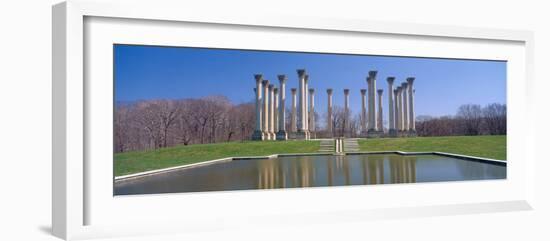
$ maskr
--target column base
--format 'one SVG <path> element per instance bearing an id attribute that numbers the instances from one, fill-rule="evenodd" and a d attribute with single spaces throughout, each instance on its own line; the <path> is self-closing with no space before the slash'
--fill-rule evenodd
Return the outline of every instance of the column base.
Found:
<path id="1" fill-rule="evenodd" d="M 309 132 L 305 131 L 299 131 L 295 133 L 295 139 L 300 140 L 308 140 L 309 138 Z"/>
<path id="2" fill-rule="evenodd" d="M 288 138 L 287 132 L 283 130 L 279 130 L 277 133 L 276 138 L 276 140 L 287 140 Z"/>
<path id="3" fill-rule="evenodd" d="M 390 129 L 388 133 L 388 136 L 391 137 L 397 137 L 398 135 L 398 131 L 395 129 Z"/>
<path id="4" fill-rule="evenodd" d="M 256 131 L 258 130 L 254 131 L 253 135 L 252 136 L 252 140 L 264 140 L 265 137 L 263 132 L 261 131 Z"/>
<path id="5" fill-rule="evenodd" d="M 416 130 L 409 130 L 408 132 L 408 136 L 411 137 L 417 137 L 417 133 Z"/>
<path id="6" fill-rule="evenodd" d="M 367 132 L 367 138 L 377 138 L 381 137 L 381 132 L 374 129 L 369 129 Z"/>

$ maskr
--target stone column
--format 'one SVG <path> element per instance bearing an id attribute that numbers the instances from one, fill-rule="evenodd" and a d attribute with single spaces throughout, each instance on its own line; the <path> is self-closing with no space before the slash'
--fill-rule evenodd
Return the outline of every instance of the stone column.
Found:
<path id="1" fill-rule="evenodd" d="M 388 109 L 389 119 L 388 117 L 389 123 L 389 132 L 388 132 L 390 136 L 394 136 L 396 135 L 395 124 L 394 108 L 393 93 L 393 83 L 395 79 L 395 77 L 389 77 L 387 78 L 388 86 Z"/>
<path id="2" fill-rule="evenodd" d="M 350 119 L 349 116 L 349 89 L 344 89 L 344 125 L 344 134 L 343 132 L 344 137 L 345 137 L 347 129 L 348 129 Z"/>
<path id="3" fill-rule="evenodd" d="M 398 86 L 396 89 L 396 93 L 395 100 L 397 105 L 396 116 L 397 118 L 396 125 L 397 123 L 396 128 L 398 132 L 399 133 L 402 129 L 402 117 L 401 119 L 402 114 L 401 101 L 402 103 L 401 92 L 401 86 Z"/>
<path id="4" fill-rule="evenodd" d="M 308 126 L 310 135 L 314 135 L 313 137 L 315 138 L 315 133 L 316 127 L 315 123 L 314 96 L 314 90 L 315 89 L 311 88 L 309 90 L 309 115 L 308 113 L 309 121 Z"/>
<path id="5" fill-rule="evenodd" d="M 404 130 L 404 122 L 403 115 L 404 117 L 403 102 L 403 90 L 402 86 L 399 86 L 399 115 L 400 123 L 399 130 L 402 131 Z"/>
<path id="6" fill-rule="evenodd" d="M 279 140 L 287 140 L 288 136 L 286 130 L 286 112 L 285 108 L 286 96 L 286 81 L 287 79 L 285 75 L 278 75 L 278 78 L 280 82 L 279 99 L 280 97 L 278 120 L 279 120 L 278 125 L 278 130 L 276 139 Z"/>
<path id="7" fill-rule="evenodd" d="M 263 140 L 264 138 L 262 131 L 262 107 L 261 109 L 262 103 L 262 76 L 261 74 L 257 74 L 255 75 L 254 76 L 256 81 L 255 96 L 255 112 L 256 116 L 255 130 L 252 136 L 252 140 Z"/>
<path id="8" fill-rule="evenodd" d="M 330 137 L 333 137 L 333 133 L 332 124 L 333 120 L 332 111 L 332 96 L 333 90 L 331 89 L 327 89 L 328 102 L 327 107 L 327 131 Z"/>
<path id="9" fill-rule="evenodd" d="M 409 77 L 408 79 L 407 77 L 408 89 L 409 109 L 408 107 L 409 115 L 409 134 L 414 136 L 416 135 L 415 122 L 414 102 L 414 94 L 413 85 L 415 78 L 413 77 Z"/>
<path id="10" fill-rule="evenodd" d="M 362 89 L 360 90 L 361 96 L 361 119 L 361 136 L 362 136 L 366 137 L 367 131 L 367 125 L 366 127 L 367 121 L 367 117 L 366 104 L 367 106 L 366 98 L 366 94 L 367 90 L 366 89 Z"/>
<path id="11" fill-rule="evenodd" d="M 279 130 L 279 124 L 278 126 L 279 120 L 279 92 L 277 87 L 275 87 L 273 88 L 274 104 L 274 133 L 277 134 Z M 274 135 L 274 141 L 276 138 L 275 137 Z"/>
<path id="12" fill-rule="evenodd" d="M 409 121 L 408 120 L 409 115 L 408 112 L 408 102 L 407 85 L 408 85 L 405 81 L 403 84 L 402 82 L 402 86 L 403 104 L 403 129 L 404 133 L 408 132 Z"/>
<path id="13" fill-rule="evenodd" d="M 376 105 L 375 106 L 376 77 L 377 71 L 369 71 L 369 77 L 367 78 L 368 88 L 368 121 L 368 134 L 372 134 L 376 135 L 377 120 L 376 119 L 376 109 L 375 111 Z"/>
<path id="14" fill-rule="evenodd" d="M 296 107 L 297 102 L 296 93 L 297 89 L 295 88 L 291 88 L 292 103 L 291 108 L 291 118 L 290 131 L 293 133 L 297 132 L 297 105 Z"/>
<path id="15" fill-rule="evenodd" d="M 299 139 L 307 139 L 307 125 L 306 110 L 307 112 L 306 100 L 305 81 L 306 71 L 303 69 L 299 69 L 298 71 L 297 69 L 299 84 L 299 94 L 298 121 L 298 129 L 296 134 L 296 138 Z"/>
<path id="16" fill-rule="evenodd" d="M 263 106 L 263 119 L 262 123 L 263 125 L 263 129 L 262 129 L 264 136 L 264 140 L 269 140 L 269 91 L 269 81 L 267 80 L 263 80 L 262 83 L 264 91 Z"/>
<path id="17" fill-rule="evenodd" d="M 399 117 L 398 100 L 398 90 L 396 89 L 393 90 L 394 98 L 393 107 L 392 107 L 394 110 L 394 120 L 395 136 L 397 136 L 397 133 L 399 129 L 399 124 L 398 126 L 399 121 Z"/>
<path id="18" fill-rule="evenodd" d="M 304 114 L 305 122 L 305 126 L 304 130 L 306 131 L 306 138 L 304 139 L 308 139 L 310 138 L 309 125 L 309 101 L 309 91 L 308 93 L 309 87 L 309 76 L 307 73 L 304 78 L 304 88 L 305 98 L 304 96 L 305 102 L 305 110 Z"/>
<path id="19" fill-rule="evenodd" d="M 377 90 L 378 96 L 378 104 L 377 123 L 377 128 L 376 128 L 378 132 L 382 133 L 384 132 L 383 125 L 383 108 L 382 99 L 383 89 L 379 89 Z"/>
<path id="20" fill-rule="evenodd" d="M 268 128 L 269 134 L 269 140 L 275 140 L 274 127 L 274 120 L 275 122 L 274 114 L 275 110 L 274 108 L 275 104 L 274 91 L 274 86 L 275 85 L 271 84 L 269 86 L 269 121 L 268 119 L 269 125 L 268 123 L 269 129 Z"/>

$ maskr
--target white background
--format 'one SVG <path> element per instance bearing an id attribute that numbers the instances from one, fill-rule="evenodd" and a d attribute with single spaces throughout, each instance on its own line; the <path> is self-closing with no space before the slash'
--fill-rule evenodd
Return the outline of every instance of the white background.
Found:
<path id="1" fill-rule="evenodd" d="M 550 52 L 550 24 L 549 7 L 543 5 L 543 1 L 520 1 L 509 3 L 502 1 L 405 1 L 356 1 L 298 2 L 275 0 L 265 2 L 223 1 L 216 3 L 202 0 L 189 3 L 191 7 L 206 9 L 212 14 L 230 11 L 246 15 L 249 11 L 262 12 L 274 12 L 288 15 L 394 21 L 482 27 L 523 29 L 535 31 L 535 68 L 537 109 L 541 112 L 536 116 L 538 134 L 537 139 L 538 168 L 535 211 L 423 218 L 379 221 L 355 222 L 326 225 L 298 225 L 293 228 L 262 230 L 226 230 L 188 235 L 118 239 L 123 240 L 154 240 L 171 239 L 212 240 L 227 239 L 252 240 L 288 240 L 303 239 L 330 240 L 350 238 L 359 239 L 376 238 L 384 240 L 392 239 L 423 240 L 480 240 L 549 240 L 548 225 L 550 214 L 549 177 L 544 173 L 550 168 L 541 152 L 548 148 L 544 137 L 550 135 L 550 130 L 543 128 L 543 123 L 550 123 L 550 109 L 544 105 L 550 102 L 546 93 L 550 90 L 550 85 L 545 74 L 549 61 L 547 56 Z M 2 193 L 0 197 L 0 240 L 57 240 L 50 234 L 51 222 L 51 10 L 51 5 L 58 1 L 32 1 L 2 2 L 0 9 L 0 114 L 0 185 Z"/>

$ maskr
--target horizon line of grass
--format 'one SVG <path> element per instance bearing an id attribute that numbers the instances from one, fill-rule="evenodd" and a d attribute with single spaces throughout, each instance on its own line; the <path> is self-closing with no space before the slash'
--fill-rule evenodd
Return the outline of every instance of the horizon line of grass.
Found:
<path id="1" fill-rule="evenodd" d="M 417 152 L 444 152 L 465 155 L 502 160 L 506 160 L 506 135 L 486 135 L 482 136 L 455 136 L 433 137 L 396 138 L 361 139 L 358 141 L 361 151 L 394 151 Z"/>
<path id="2" fill-rule="evenodd" d="M 152 150 L 117 153 L 114 154 L 114 172 L 115 176 L 126 175 L 146 171 L 195 163 L 228 157 L 263 156 L 287 153 L 313 153 L 318 151 L 320 141 L 311 140 L 309 141 L 302 140 L 298 141 L 256 141 L 234 142 L 215 143 L 190 145 L 180 145 Z"/>

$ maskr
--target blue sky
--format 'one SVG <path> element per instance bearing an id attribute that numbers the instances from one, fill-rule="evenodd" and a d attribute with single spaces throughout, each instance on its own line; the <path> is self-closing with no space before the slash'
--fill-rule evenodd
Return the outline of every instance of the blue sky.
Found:
<path id="1" fill-rule="evenodd" d="M 377 80 L 377 89 L 384 89 L 384 108 L 387 121 L 387 86 L 386 77 L 392 76 L 396 77 L 395 85 L 405 81 L 405 77 L 415 77 L 415 102 L 416 115 L 429 115 L 434 116 L 453 115 L 461 104 L 471 104 L 506 103 L 506 62 L 499 61 L 442 59 L 380 56 L 306 53 L 239 50 L 121 45 L 114 45 L 115 63 L 115 101 L 129 101 L 153 99 L 165 99 L 198 98 L 210 95 L 225 95 L 234 103 L 250 102 L 254 100 L 255 74 L 261 74 L 272 83 L 278 84 L 277 74 L 287 74 L 287 96 L 290 96 L 290 88 L 298 87 L 297 69 L 305 69 L 309 75 L 309 87 L 316 89 L 315 103 L 316 109 L 322 113 L 326 110 L 326 88 L 334 88 L 333 100 L 335 105 L 343 106 L 344 98 L 343 89 L 350 88 L 350 107 L 354 114 L 360 111 L 360 88 L 367 88 L 366 77 L 371 69 L 378 71 Z M 289 97 L 287 105 L 291 106 Z"/>

